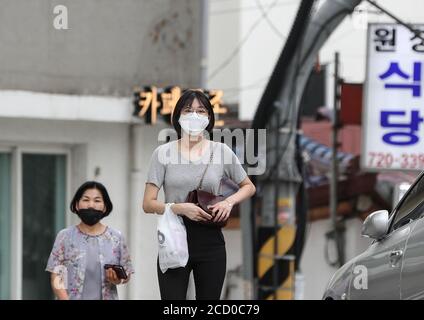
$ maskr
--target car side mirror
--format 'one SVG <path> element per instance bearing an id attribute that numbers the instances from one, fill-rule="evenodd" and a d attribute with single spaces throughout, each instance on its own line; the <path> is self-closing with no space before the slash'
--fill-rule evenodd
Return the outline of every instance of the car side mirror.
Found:
<path id="1" fill-rule="evenodd" d="M 380 210 L 374 212 L 367 217 L 362 226 L 361 236 L 367 237 L 378 240 L 382 238 L 387 232 L 389 224 L 389 215 L 387 210 Z"/>

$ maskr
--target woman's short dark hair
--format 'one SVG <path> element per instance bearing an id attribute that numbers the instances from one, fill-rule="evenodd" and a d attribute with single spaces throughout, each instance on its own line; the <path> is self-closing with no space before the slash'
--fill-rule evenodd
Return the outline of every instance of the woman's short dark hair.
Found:
<path id="1" fill-rule="evenodd" d="M 93 181 L 87 181 L 79 187 L 74 196 L 70 204 L 70 209 L 73 213 L 77 213 L 77 203 L 79 202 L 83 195 L 86 190 L 93 189 L 97 189 L 102 195 L 105 206 L 105 211 L 104 216 L 108 216 L 111 212 L 113 208 L 113 205 L 111 201 L 107 191 L 104 185 L 99 182 Z"/>
<path id="2" fill-rule="evenodd" d="M 172 123 L 177 133 L 179 138 L 181 138 L 181 127 L 178 121 L 180 117 L 183 108 L 187 106 L 191 106 L 194 100 L 197 99 L 200 103 L 202 105 L 208 110 L 209 116 L 209 124 L 205 129 L 210 135 L 215 124 L 215 119 L 213 109 L 208 97 L 204 93 L 199 90 L 187 89 L 189 90 L 185 90 L 177 102 L 172 115 Z"/>

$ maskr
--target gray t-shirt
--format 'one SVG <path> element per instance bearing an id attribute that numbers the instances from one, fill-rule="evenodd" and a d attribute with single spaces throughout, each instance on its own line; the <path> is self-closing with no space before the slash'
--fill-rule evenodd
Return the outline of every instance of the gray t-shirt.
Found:
<path id="1" fill-rule="evenodd" d="M 102 271 L 101 264 L 99 258 L 99 249 L 98 236 L 87 236 L 87 243 L 86 254 L 87 258 L 84 282 L 82 296 L 82 300 L 102 300 L 102 277 L 101 273 Z"/>
<path id="2" fill-rule="evenodd" d="M 189 192 L 198 187 L 203 173 L 208 163 L 210 162 L 211 150 L 213 147 L 213 161 L 209 166 L 204 177 L 202 189 L 218 196 L 221 177 L 226 176 L 238 184 L 248 176 L 235 154 L 226 144 L 218 142 L 210 141 L 209 147 L 202 157 L 196 161 L 188 161 L 178 150 L 177 141 L 172 141 L 156 148 L 152 155 L 150 163 L 146 182 L 156 185 L 160 189 L 163 185 L 165 196 L 165 202 L 170 203 L 180 203 L 184 202 Z"/>

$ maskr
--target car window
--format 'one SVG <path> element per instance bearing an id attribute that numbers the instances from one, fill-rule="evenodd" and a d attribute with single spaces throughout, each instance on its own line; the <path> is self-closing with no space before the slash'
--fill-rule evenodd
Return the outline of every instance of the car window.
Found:
<path id="1" fill-rule="evenodd" d="M 392 230 L 396 229 L 416 219 L 423 217 L 424 213 L 424 180 L 422 175 L 419 181 L 415 184 L 400 205 L 398 209 L 396 210 L 393 224 L 392 225 Z"/>

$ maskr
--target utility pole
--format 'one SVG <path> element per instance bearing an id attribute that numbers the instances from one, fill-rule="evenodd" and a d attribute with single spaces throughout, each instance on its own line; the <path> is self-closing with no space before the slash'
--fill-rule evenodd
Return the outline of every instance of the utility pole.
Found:
<path id="1" fill-rule="evenodd" d="M 339 223 L 337 215 L 338 195 L 338 178 L 339 174 L 338 169 L 338 161 L 337 157 L 338 147 L 338 130 L 340 125 L 339 122 L 340 92 L 340 86 L 341 80 L 339 76 L 339 52 L 335 52 L 335 56 L 334 93 L 333 119 L 332 134 L 332 152 L 331 171 L 330 194 L 330 213 L 334 235 L 334 239 L 337 251 L 337 258 L 336 263 L 340 266 L 344 264 L 344 250 L 343 231 L 344 227 Z"/>
<path id="2" fill-rule="evenodd" d="M 278 300 L 278 292 L 280 285 L 278 278 L 280 273 L 279 266 L 278 262 L 280 258 L 278 247 L 279 247 L 279 229 L 280 227 L 278 219 L 279 208 L 280 190 L 280 165 L 276 165 L 276 179 L 274 192 L 274 222 L 273 220 L 275 238 L 274 240 L 273 257 L 275 267 L 273 270 L 273 288 L 274 292 L 273 294 L 274 300 Z M 276 109 L 276 121 L 275 136 L 276 134 L 275 143 L 276 150 L 275 155 L 275 163 L 279 163 L 279 153 L 278 151 L 280 147 L 280 109 Z"/>

